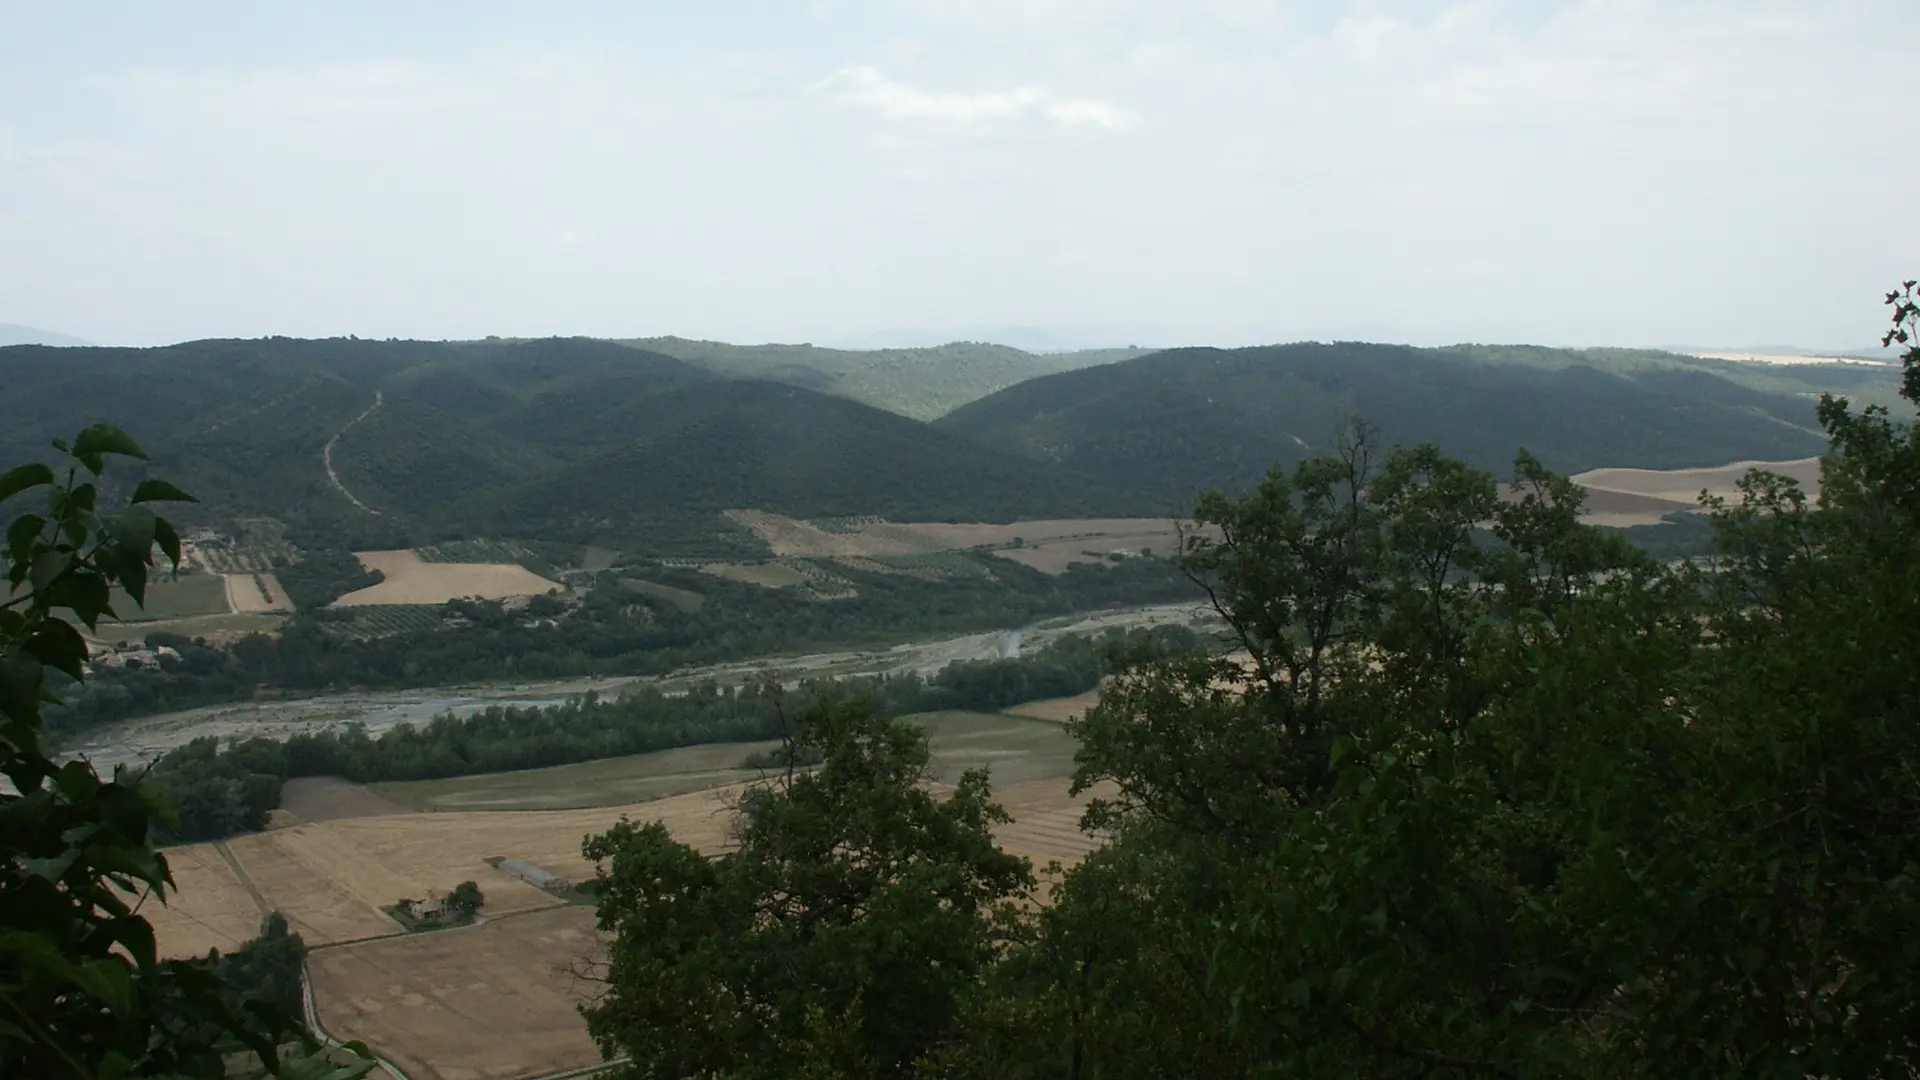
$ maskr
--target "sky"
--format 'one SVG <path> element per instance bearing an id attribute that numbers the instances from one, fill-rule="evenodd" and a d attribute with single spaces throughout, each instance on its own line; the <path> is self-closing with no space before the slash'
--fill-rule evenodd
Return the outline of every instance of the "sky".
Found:
<path id="1" fill-rule="evenodd" d="M 986 337 L 1036 345 L 1231 345 L 1312 339 L 1590 345 L 1859 347 L 1878 339 L 1884 291 L 1920 270 L 1912 206 L 1920 165 L 1911 0 L 1303 2 L 1272 0 L 838 0 L 562 3 L 0 2 L 0 319 L 109 344 L 146 345 L 207 337 L 677 336 L 866 346 Z"/>

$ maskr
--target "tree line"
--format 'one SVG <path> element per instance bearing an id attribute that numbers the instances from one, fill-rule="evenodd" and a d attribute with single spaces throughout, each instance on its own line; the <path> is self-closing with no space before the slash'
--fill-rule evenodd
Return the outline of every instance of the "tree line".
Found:
<path id="1" fill-rule="evenodd" d="M 784 695 L 767 686 L 724 687 L 709 681 L 676 694 L 647 684 L 610 697 L 590 692 L 555 706 L 492 706 L 465 717 L 443 714 L 421 726 L 402 723 L 376 736 L 359 726 L 276 739 L 257 737 L 223 744 L 208 736 L 164 754 L 146 774 L 149 784 L 168 799 L 178 822 L 165 832 L 175 842 L 211 840 L 262 828 L 267 813 L 278 806 L 286 779 L 333 775 L 362 783 L 434 779 L 553 766 L 704 743 L 747 742 L 780 738 L 786 731 Z M 1093 689 L 1110 669 L 1110 656 L 1147 643 L 1185 651 L 1199 647 L 1197 635 L 1181 626 L 1063 637 L 1023 657 L 953 662 L 926 680 L 911 672 L 888 677 L 810 680 L 801 684 L 794 701 L 864 695 L 881 715 L 892 717 L 945 709 L 995 710 L 1036 698 L 1068 696 Z"/>
<path id="2" fill-rule="evenodd" d="M 61 739 L 131 717 L 250 698 L 263 688 L 314 693 L 345 689 L 414 687 L 456 682 L 569 678 L 585 675 L 661 674 L 685 667 L 736 661 L 804 649 L 883 643 L 914 635 L 968 632 L 1105 607 L 1197 598 L 1194 587 L 1167 558 L 1135 558 L 1099 566 L 1078 564 L 1053 577 L 1008 560 L 977 556 L 983 571 L 937 581 L 835 568 L 859 589 L 856 597 L 827 602 L 651 563 L 608 573 L 572 606 L 535 597 L 536 608 L 510 612 L 500 602 L 462 600 L 443 605 L 433 627 L 364 640 L 349 634 L 353 612 L 323 609 L 302 613 L 276 635 L 251 635 L 220 649 L 160 630 L 148 635 L 147 642 L 174 650 L 152 669 L 102 668 L 82 683 L 55 674 L 63 703 L 48 711 L 48 730 Z M 705 600 L 695 611 L 620 585 L 623 572 L 697 593 Z M 342 578 L 328 589 L 354 583 Z"/>

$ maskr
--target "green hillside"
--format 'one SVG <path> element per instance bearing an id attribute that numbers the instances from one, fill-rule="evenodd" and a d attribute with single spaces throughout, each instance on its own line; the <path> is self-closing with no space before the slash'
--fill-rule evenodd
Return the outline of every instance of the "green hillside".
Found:
<path id="1" fill-rule="evenodd" d="M 1659 468 L 1719 464 L 1746 458 L 1795 458 L 1822 450 L 1809 398 L 1766 393 L 1683 363 L 1659 363 L 1629 354 L 1476 348 L 1429 350 L 1384 345 L 1309 343 L 1233 350 L 1179 349 L 1105 367 L 1043 377 L 1000 392 L 942 418 L 936 426 L 1007 451 L 1122 483 L 1173 506 L 1188 505 L 1198 489 L 1249 485 L 1271 465 L 1327 449 L 1341 415 L 1356 411 L 1380 427 L 1387 443 L 1433 442 L 1478 466 L 1505 471 L 1517 447 L 1529 448 L 1555 469 L 1572 472 L 1603 465 Z"/>
<path id="2" fill-rule="evenodd" d="M 759 543 L 720 517 L 724 509 L 753 507 L 805 517 L 874 514 L 900 519 L 973 520 L 1187 511 L 1198 488 L 1246 484 L 1275 462 L 1325 447 L 1342 412 L 1365 413 L 1395 442 L 1431 440 L 1477 464 L 1503 468 L 1520 445 L 1567 472 L 1600 465 L 1680 466 L 1818 453 L 1808 394 L 1797 368 L 1761 371 L 1777 394 L 1669 354 L 1472 347 L 1438 350 L 1351 344 L 1179 350 L 1031 378 L 928 424 L 851 400 L 844 385 L 819 389 L 738 377 L 633 345 L 583 339 L 451 343 L 271 339 L 199 341 L 160 349 L 0 348 L 0 371 L 11 391 L 0 402 L 0 453 L 14 463 L 36 456 L 50 439 L 102 419 L 129 427 L 154 454 L 153 468 L 203 497 L 184 522 L 220 525 L 241 517 L 277 519 L 301 549 L 327 551 L 513 537 L 663 556 L 754 553 Z M 821 361 L 814 373 L 884 375 L 902 386 L 952 390 L 960 372 L 1086 362 L 1090 354 L 1049 357 L 972 345 L 860 354 L 792 347 Z M 1876 378 L 1830 367 L 1819 379 Z"/>
<path id="3" fill-rule="evenodd" d="M 662 534 L 654 523 L 685 515 L 715 515 L 729 508 L 757 508 L 803 517 L 880 514 L 900 520 L 992 521 L 1124 511 L 1140 507 L 1123 486 L 1101 484 L 1060 468 L 999 452 L 929 426 L 845 399 L 786 385 L 757 381 L 729 381 L 686 388 L 636 401 L 609 422 L 632 435 L 615 448 L 507 493 L 493 503 L 496 529 L 511 531 L 515 521 L 553 538 L 647 538 L 653 550 L 673 551 L 672 537 Z"/>
<path id="4" fill-rule="evenodd" d="M 792 513 L 1004 520 L 1126 507 L 1125 496 L 1054 466 L 992 451 L 921 423 L 837 396 L 770 382 L 731 379 L 662 354 L 591 339 L 458 343 L 266 340 L 207 341 L 151 350 L 15 348 L 0 350 L 0 368 L 13 390 L 0 405 L 7 460 L 36 457 L 49 440 L 101 419 L 132 429 L 154 455 L 153 469 L 203 497 L 181 516 L 188 523 L 220 524 L 241 515 L 286 521 L 297 545 L 318 550 L 410 545 L 493 535 L 600 544 L 653 555 L 757 552 L 758 543 L 720 518 L 720 510 L 748 506 Z"/>
<path id="5" fill-rule="evenodd" d="M 1039 355 L 1007 346 L 978 342 L 955 342 L 935 347 L 862 350 L 820 348 L 807 344 L 772 344 L 748 346 L 670 337 L 631 340 L 625 344 L 695 363 L 728 377 L 764 379 L 842 396 L 915 419 L 930 420 L 994 392 L 1038 376 L 1120 361 L 1142 355 L 1148 350 L 1128 348 L 1102 349 Z"/>

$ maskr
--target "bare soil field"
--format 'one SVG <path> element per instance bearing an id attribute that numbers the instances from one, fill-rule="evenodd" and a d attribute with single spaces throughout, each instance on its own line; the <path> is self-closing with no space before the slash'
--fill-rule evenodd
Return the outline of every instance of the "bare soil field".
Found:
<path id="1" fill-rule="evenodd" d="M 231 573 L 223 575 L 225 581 L 226 601 L 232 611 L 249 613 L 293 611 L 293 605 L 273 573 Z"/>
<path id="2" fill-rule="evenodd" d="M 1615 528 L 1659 524 L 1668 514 L 1697 509 L 1697 502 L 1693 500 L 1684 501 L 1598 488 L 1589 488 L 1581 519 L 1584 524 Z"/>
<path id="3" fill-rule="evenodd" d="M 1818 490 L 1820 475 L 1819 457 L 1784 461 L 1742 461 L 1719 467 L 1664 470 L 1609 468 L 1597 469 L 1576 475 L 1571 479 L 1593 491 L 1616 492 L 1684 503 L 1689 508 L 1695 506 L 1702 490 L 1731 499 L 1737 496 L 1736 483 L 1752 469 L 1761 468 L 1794 478 L 1810 493 Z"/>
<path id="4" fill-rule="evenodd" d="M 591 909 L 574 906 L 487 920 L 471 927 L 387 939 L 317 952 L 308 963 L 321 1025 L 336 1038 L 362 1040 L 416 1080 L 511 1080 L 595 1064 L 600 1057 L 575 1006 L 593 992 L 595 985 L 577 978 L 575 972 L 602 954 Z"/>
<path id="5" fill-rule="evenodd" d="M 751 531 L 768 545 L 776 556 L 820 557 L 910 555 L 948 550 L 937 541 L 916 532 L 913 526 L 892 523 L 876 518 L 837 523 L 838 527 L 829 530 L 814 523 L 764 511 L 750 510 L 729 510 L 723 516 Z"/>
<path id="6" fill-rule="evenodd" d="M 412 550 L 356 552 L 356 556 L 367 569 L 383 572 L 385 581 L 340 597 L 333 606 L 440 604 L 458 598 L 502 599 L 543 594 L 562 587 L 516 564 L 472 563 L 439 563 L 422 561 Z"/>

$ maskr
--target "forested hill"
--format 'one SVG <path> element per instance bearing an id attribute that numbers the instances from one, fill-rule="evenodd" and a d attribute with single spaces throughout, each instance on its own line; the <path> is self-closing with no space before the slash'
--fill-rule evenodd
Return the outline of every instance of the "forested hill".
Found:
<path id="1" fill-rule="evenodd" d="M 0 405 L 0 455 L 10 464 L 39 457 L 50 440 L 102 419 L 129 428 L 154 455 L 152 468 L 205 500 L 183 518 L 263 515 L 289 523 L 307 547 L 397 546 L 472 536 L 514 536 L 580 543 L 598 541 L 656 554 L 696 554 L 735 547 L 741 538 L 717 513 L 732 507 L 766 508 L 802 515 L 880 514 L 904 518 L 996 520 L 1134 508 L 1123 493 L 1055 466 L 989 450 L 924 424 L 845 399 L 782 384 L 733 379 L 661 354 L 592 339 L 457 343 L 269 339 L 195 342 L 159 349 L 0 348 L 0 371 L 11 391 Z"/>
<path id="2" fill-rule="evenodd" d="M 1008 346 L 979 342 L 955 342 L 932 347 L 849 350 L 822 348 L 807 344 L 773 344 L 746 346 L 671 337 L 632 340 L 626 344 L 685 360 L 730 377 L 765 379 L 838 395 L 916 419 L 929 420 L 991 393 L 1038 376 L 1129 359 L 1150 351 L 1137 348 L 1095 349 L 1061 353 L 1032 353 Z"/>
<path id="3" fill-rule="evenodd" d="M 1721 464 L 1748 458 L 1786 459 L 1818 454 L 1823 448 L 1810 398 L 1762 392 L 1684 363 L 1655 363 L 1640 355 L 1552 350 L 1420 349 L 1391 345 L 1308 343 L 1232 350 L 1178 349 L 1098 368 L 1045 376 L 998 392 L 936 421 L 936 426 L 1007 451 L 1128 484 L 1141 492 L 1180 503 L 1200 489 L 1249 485 L 1273 464 L 1328 450 L 1340 416 L 1355 411 L 1377 424 L 1388 443 L 1434 442 L 1456 457 L 1505 474 L 1518 447 L 1530 449 L 1555 469 L 1571 473 L 1602 465 L 1658 468 Z"/>

